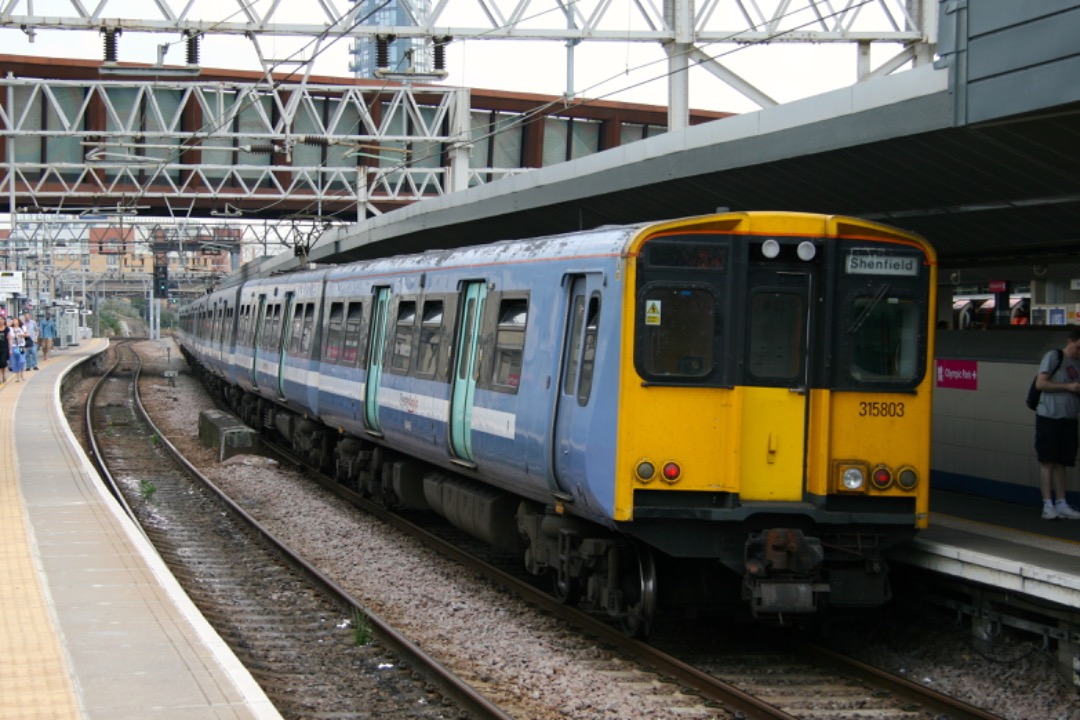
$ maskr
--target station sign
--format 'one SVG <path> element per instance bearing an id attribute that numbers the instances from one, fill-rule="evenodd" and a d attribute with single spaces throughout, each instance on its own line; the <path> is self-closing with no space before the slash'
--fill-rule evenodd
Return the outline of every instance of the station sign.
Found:
<path id="1" fill-rule="evenodd" d="M 24 292 L 23 277 L 23 271 L 0 271 L 0 293 L 5 293 L 9 294 L 16 293 L 22 294 Z"/>
<path id="2" fill-rule="evenodd" d="M 941 388 L 965 390 L 978 390 L 978 362 L 971 360 L 949 359 L 937 359 L 936 364 L 936 387 Z"/>

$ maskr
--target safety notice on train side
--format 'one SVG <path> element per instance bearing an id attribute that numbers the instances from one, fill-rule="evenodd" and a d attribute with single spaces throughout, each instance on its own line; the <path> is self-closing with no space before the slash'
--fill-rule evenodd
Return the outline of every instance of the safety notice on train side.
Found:
<path id="1" fill-rule="evenodd" d="M 645 317 L 645 325 L 659 326 L 661 323 L 661 301 L 652 300 L 646 302 Z"/>

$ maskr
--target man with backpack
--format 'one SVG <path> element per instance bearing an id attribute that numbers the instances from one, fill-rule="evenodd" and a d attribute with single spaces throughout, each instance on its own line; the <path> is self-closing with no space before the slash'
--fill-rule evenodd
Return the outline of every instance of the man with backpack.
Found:
<path id="1" fill-rule="evenodd" d="M 1080 348 L 1080 326 L 1074 326 L 1068 332 L 1065 347 L 1061 350 L 1051 350 L 1042 359 L 1034 385 L 1041 394 L 1036 410 L 1035 447 L 1040 469 L 1040 487 L 1043 499 L 1042 518 L 1049 520 L 1060 519 L 1080 519 L 1080 513 L 1067 504 L 1065 485 L 1067 467 L 1075 467 L 1080 441 Z"/>

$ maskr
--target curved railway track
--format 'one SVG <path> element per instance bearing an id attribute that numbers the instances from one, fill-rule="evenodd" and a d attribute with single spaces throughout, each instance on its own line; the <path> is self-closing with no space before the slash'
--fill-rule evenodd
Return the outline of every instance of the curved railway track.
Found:
<path id="1" fill-rule="evenodd" d="M 139 523 L 193 600 L 246 666 L 285 718 L 331 715 L 338 718 L 386 716 L 426 718 L 468 717 L 506 720 L 507 715 L 431 660 L 424 652 L 365 611 L 343 591 L 274 539 L 271 533 L 215 488 L 173 451 L 146 416 L 136 392 L 140 362 L 129 342 L 114 345 L 115 362 L 86 397 L 85 428 L 91 455 L 108 483 Z M 358 687 L 358 679 L 375 674 L 380 692 Z M 378 645 L 364 645 L 363 626 L 370 626 Z"/>
<path id="2" fill-rule="evenodd" d="M 674 717 L 813 718 L 872 718 L 876 720 L 970 719 L 993 720 L 996 716 L 825 650 L 810 648 L 776 650 L 777 645 L 732 644 L 722 653 L 705 653 L 680 646 L 669 654 L 654 646 L 629 639 L 611 625 L 562 604 L 525 580 L 482 561 L 443 538 L 384 510 L 324 477 L 319 481 L 367 512 L 413 536 L 459 564 L 463 573 L 480 573 L 545 614 L 555 615 L 624 659 L 617 668 L 606 673 L 611 682 L 630 684 L 640 689 L 652 686 L 660 700 L 649 708 L 665 708 Z M 116 399 L 105 401 L 107 429 L 96 432 L 108 438 L 119 436 L 121 429 L 144 423 L 126 419 L 115 409 L 121 402 Z M 461 701 L 471 717 L 507 717 L 497 708 L 478 696 Z M 130 496 L 137 485 L 131 467 L 126 464 L 117 485 Z M 274 535 L 237 506 L 234 514 L 253 524 L 254 532 L 272 541 Z M 204 570 L 181 569 L 198 588 L 207 584 Z M 313 574 L 332 594 L 341 590 L 312 567 L 304 572 Z M 181 543 L 181 568 L 191 567 L 186 542 L 195 542 L 191 537 Z M 195 535 L 234 535 L 238 533 L 213 528 L 194 531 Z M 214 577 L 229 579 L 233 571 L 214 565 Z M 190 494 L 191 480 L 178 481 L 179 494 Z M 156 430 L 142 430 L 143 448 Z M 118 377 L 131 373 L 124 362 L 119 363 Z M 260 601 L 252 599 L 251 614 L 259 614 Z M 308 610 L 308 618 L 322 616 L 317 608 Z M 140 407 L 136 398 L 129 403 L 136 414 Z M 159 456 L 170 444 L 161 441 Z M 452 678 L 443 677 L 439 683 L 452 683 Z M 290 564 L 303 565 L 302 561 L 290 560 Z M 538 638 L 537 643 L 557 642 Z M 331 601 L 340 606 L 341 598 Z M 139 469 L 143 478 L 148 471 Z"/>

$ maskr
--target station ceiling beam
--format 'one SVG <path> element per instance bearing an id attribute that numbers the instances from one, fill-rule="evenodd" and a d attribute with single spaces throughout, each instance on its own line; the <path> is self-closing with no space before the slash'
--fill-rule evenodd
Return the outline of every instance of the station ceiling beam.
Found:
<path id="1" fill-rule="evenodd" d="M 470 3 L 463 0 L 394 0 L 412 22 L 393 26 L 368 24 L 368 4 L 341 0 L 223 0 L 201 4 L 195 0 L 161 0 L 133 3 L 120 0 L 97 0 L 90 10 L 82 0 L 50 3 L 50 15 L 34 14 L 32 0 L 8 0 L 0 6 L 0 27 L 16 28 L 29 35 L 55 30 L 110 31 L 171 34 L 179 36 L 241 35 L 248 38 L 265 71 L 281 64 L 264 50 L 265 41 L 285 37 L 307 40 L 304 51 L 289 61 L 309 73 L 322 47 L 336 39 L 384 36 L 462 41 L 522 40 L 556 42 L 566 46 L 568 96 L 573 96 L 574 50 L 582 42 L 659 43 L 666 52 L 670 107 L 669 128 L 677 129 L 688 125 L 688 68 L 698 65 L 761 107 L 775 104 L 768 88 L 758 88 L 724 63 L 722 57 L 736 47 L 766 44 L 851 44 L 855 81 L 932 61 L 936 44 L 938 0 L 666 0 L 659 4 L 632 0 L 476 0 Z M 897 48 L 896 54 L 872 68 L 869 48 L 882 43 Z"/>

